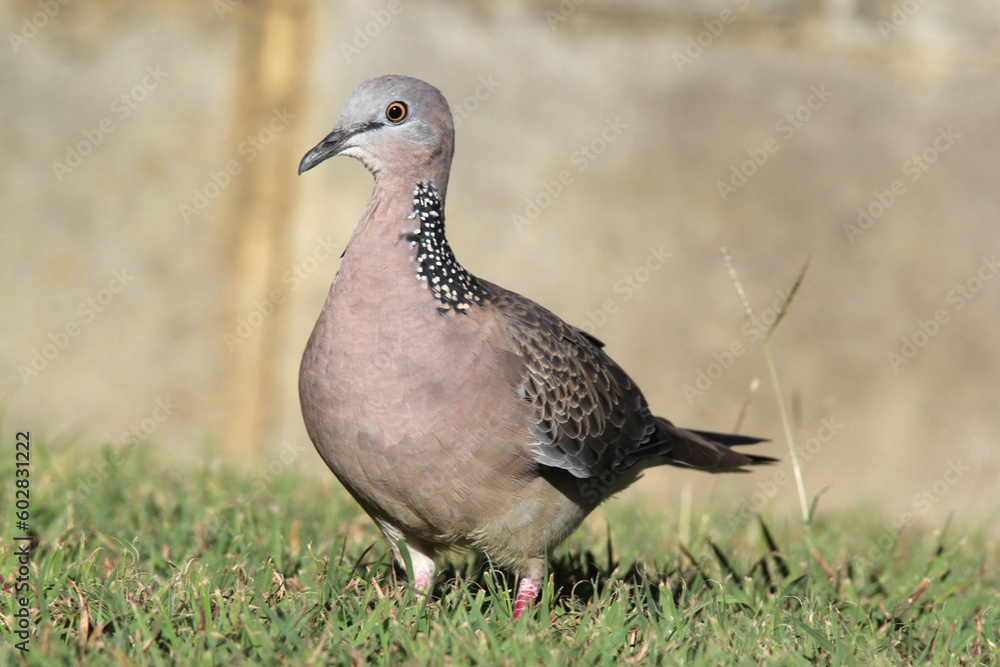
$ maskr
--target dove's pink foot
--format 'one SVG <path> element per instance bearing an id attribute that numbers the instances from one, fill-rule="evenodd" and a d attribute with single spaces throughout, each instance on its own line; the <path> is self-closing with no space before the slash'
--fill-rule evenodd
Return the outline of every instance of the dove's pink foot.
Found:
<path id="1" fill-rule="evenodd" d="M 519 583 L 517 594 L 514 607 L 514 620 L 519 619 L 525 610 L 537 597 L 542 585 L 541 581 L 528 577 L 522 577 Z"/>
<path id="2" fill-rule="evenodd" d="M 413 567 L 412 580 L 417 591 L 425 594 L 430 592 L 433 584 L 433 579 L 435 567 L 433 558 L 417 550 L 410 544 L 409 551 L 411 562 Z"/>

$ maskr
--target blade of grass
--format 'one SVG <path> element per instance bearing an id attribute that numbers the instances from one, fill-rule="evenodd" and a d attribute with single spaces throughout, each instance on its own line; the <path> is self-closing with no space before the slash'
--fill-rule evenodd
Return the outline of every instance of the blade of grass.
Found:
<path id="1" fill-rule="evenodd" d="M 733 433 L 736 434 L 740 433 L 742 425 L 748 411 L 753 398 L 760 385 L 760 379 L 755 377 L 751 382 L 744 400 L 739 412 L 733 429 Z"/>
<path id="2" fill-rule="evenodd" d="M 773 323 L 772 323 L 764 337 L 766 342 L 770 337 L 787 312 L 789 306 L 802 283 L 810 262 L 811 261 L 807 259 L 788 294 L 781 306 Z"/>
<path id="3" fill-rule="evenodd" d="M 791 426 L 779 381 L 769 341 L 765 339 L 763 347 L 770 377 L 776 398 L 783 429 L 788 446 L 790 459 L 792 465 L 804 523 L 808 526 L 810 519 L 808 506 L 800 464 L 798 458 Z"/>
<path id="4" fill-rule="evenodd" d="M 763 338 L 763 347 L 770 377 L 775 394 L 796 482 L 804 524 L 808 527 L 810 523 L 809 509 L 790 420 L 779 380 L 770 345 L 770 337 L 786 313 L 792 299 L 801 285 L 809 264 L 807 260 L 780 308 L 776 318 Z M 753 322 L 757 319 L 738 274 L 731 253 L 725 245 L 720 245 L 720 249 L 738 296 L 748 318 Z M 806 539 L 812 543 L 807 529 Z"/>

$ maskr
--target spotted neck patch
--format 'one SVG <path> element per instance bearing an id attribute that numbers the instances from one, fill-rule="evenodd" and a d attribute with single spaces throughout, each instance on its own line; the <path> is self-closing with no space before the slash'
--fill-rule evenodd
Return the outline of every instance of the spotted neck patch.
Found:
<path id="1" fill-rule="evenodd" d="M 405 236 L 417 250 L 417 279 L 426 282 L 433 295 L 440 303 L 438 309 L 442 314 L 449 311 L 467 312 L 470 307 L 486 298 L 486 292 L 476 278 L 458 263 L 446 239 L 444 215 L 440 198 L 434 186 L 428 182 L 420 182 L 415 186 L 413 199 L 414 211 L 411 217 L 419 221 L 421 227 L 413 233 Z"/>

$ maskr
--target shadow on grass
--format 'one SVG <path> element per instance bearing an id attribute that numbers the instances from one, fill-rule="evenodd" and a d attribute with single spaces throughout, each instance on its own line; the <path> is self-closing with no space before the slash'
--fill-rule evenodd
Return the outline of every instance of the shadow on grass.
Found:
<path id="1" fill-rule="evenodd" d="M 550 559 L 548 575 L 551 585 L 551 610 L 554 617 L 598 613 L 618 596 L 630 607 L 651 610 L 672 606 L 692 618 L 713 614 L 713 602 L 722 599 L 751 617 L 766 608 L 783 614 L 804 633 L 816 635 L 799 617 L 816 601 L 837 613 L 850 609 L 854 619 L 844 627 L 861 621 L 877 635 L 893 641 L 898 656 L 913 661 L 932 652 L 936 643 L 950 639 L 947 628 L 912 630 L 933 622 L 933 616 L 956 589 L 970 585 L 970 580 L 955 581 L 947 561 L 955 540 L 947 540 L 947 523 L 924 562 L 912 563 L 905 576 L 893 571 L 894 556 L 888 553 L 881 563 L 871 563 L 862 557 L 845 560 L 831 567 L 814 547 L 809 560 L 796 557 L 792 564 L 765 521 L 758 517 L 765 550 L 748 563 L 744 555 L 737 558 L 709 539 L 701 559 L 683 545 L 677 545 L 682 557 L 670 564 L 635 562 L 624 565 L 611 556 L 614 552 L 610 539 L 603 554 L 593 551 L 564 551 Z M 483 611 L 499 621 L 509 617 L 511 600 L 517 583 L 481 555 L 469 553 L 439 573 L 431 602 L 439 606 L 458 589 L 464 589 L 470 597 L 485 591 Z M 398 569 L 393 573 L 396 583 L 405 581 L 405 574 Z M 919 582 L 902 591 L 901 581 Z M 983 636 L 980 626 L 973 656 Z M 669 594 L 672 604 L 660 598 Z M 369 568 L 367 576 L 378 575 Z M 933 588 L 937 595 L 926 595 Z"/>
<path id="2" fill-rule="evenodd" d="M 614 549 L 610 536 L 603 554 L 593 551 L 564 550 L 549 559 L 547 576 L 552 582 L 557 604 L 567 609 L 591 606 L 607 594 L 609 587 L 621 582 L 630 587 L 646 585 L 652 579 L 667 583 L 675 605 L 681 604 L 687 592 L 695 587 L 708 585 L 722 577 L 740 584 L 750 577 L 766 581 L 768 588 L 773 594 L 790 575 L 786 561 L 762 519 L 760 524 L 769 548 L 746 573 L 738 572 L 729 556 L 713 542 L 709 541 L 720 571 L 714 577 L 707 564 L 697 558 L 683 545 L 677 545 L 685 561 L 668 565 L 635 561 L 624 566 L 613 555 Z M 490 592 L 496 588 L 514 590 L 517 584 L 511 573 L 495 568 L 484 554 L 469 551 L 459 554 L 437 573 L 432 597 L 439 601 L 445 591 L 460 582 L 472 589 L 480 589 Z M 391 577 L 398 586 L 407 581 L 404 569 L 394 564 Z M 368 568 L 378 565 L 370 560 L 366 563 L 358 561 L 355 568 L 366 578 L 372 574 Z M 660 588 L 650 588 L 655 602 L 659 602 Z M 795 583 L 802 583 L 806 577 L 802 574 Z M 491 598 L 488 603 L 491 607 L 496 601 Z M 364 553 L 371 554 L 371 547 Z"/>
<path id="3" fill-rule="evenodd" d="M 784 611 L 800 610 L 802 601 L 821 593 L 830 605 L 855 604 L 859 594 L 870 599 L 898 596 L 898 577 L 891 572 L 892 555 L 886 563 L 874 564 L 861 557 L 831 567 L 814 548 L 811 560 L 792 567 L 764 519 L 758 516 L 759 526 L 767 549 L 741 570 L 735 557 L 710 539 L 706 542 L 710 555 L 697 558 L 685 545 L 677 545 L 682 557 L 672 564 L 633 561 L 625 566 L 613 557 L 614 549 L 609 536 L 605 552 L 566 550 L 549 559 L 548 576 L 553 592 L 553 610 L 570 613 L 601 605 L 616 588 L 631 596 L 641 588 L 648 604 L 661 607 L 661 598 L 668 590 L 674 607 L 695 607 L 721 590 L 738 600 L 748 609 L 765 597 L 780 598 Z M 465 588 L 472 595 L 481 590 L 487 593 L 484 612 L 494 612 L 497 605 L 509 605 L 517 583 L 510 574 L 496 568 L 481 554 L 470 552 L 460 554 L 437 575 L 431 602 L 439 603 L 457 587 Z M 920 583 L 893 609 L 874 604 L 867 612 L 868 621 L 879 630 L 905 631 L 907 626 L 934 607 L 934 599 L 918 603 L 928 590 L 931 575 L 937 588 L 949 581 L 947 523 L 922 570 Z M 355 563 L 359 574 L 366 579 L 376 578 L 387 570 L 386 559 Z M 393 566 L 390 579 L 400 587 L 407 579 L 403 570 Z"/>

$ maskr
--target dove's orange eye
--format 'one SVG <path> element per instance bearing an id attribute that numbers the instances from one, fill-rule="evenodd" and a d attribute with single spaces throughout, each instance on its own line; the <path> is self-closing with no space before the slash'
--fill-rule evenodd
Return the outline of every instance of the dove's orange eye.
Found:
<path id="1" fill-rule="evenodd" d="M 387 108 L 385 114 L 387 119 L 392 122 L 397 123 L 401 122 L 407 116 L 407 108 L 405 104 L 399 100 L 390 104 Z"/>

